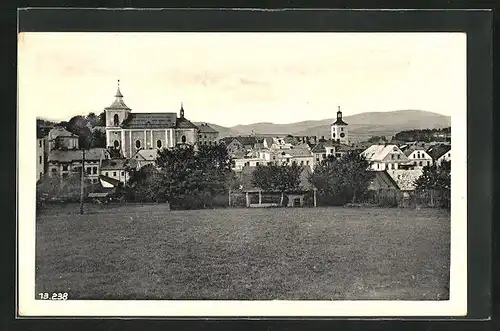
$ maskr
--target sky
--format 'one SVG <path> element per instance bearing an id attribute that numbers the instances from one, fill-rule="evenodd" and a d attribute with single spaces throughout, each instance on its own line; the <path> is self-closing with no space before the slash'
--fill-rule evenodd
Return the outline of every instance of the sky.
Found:
<path id="1" fill-rule="evenodd" d="M 262 122 L 285 123 L 334 118 L 339 105 L 345 116 L 366 112 L 418 109 L 450 116 L 455 112 L 463 109 L 466 91 L 466 35 L 460 33 L 153 33 L 20 33 L 18 43 L 18 99 L 20 112 L 35 112 L 37 117 L 58 120 L 69 120 L 72 116 L 92 112 L 99 113 L 113 102 L 119 78 L 124 102 L 135 112 L 178 112 L 182 101 L 187 119 L 229 126 Z"/>

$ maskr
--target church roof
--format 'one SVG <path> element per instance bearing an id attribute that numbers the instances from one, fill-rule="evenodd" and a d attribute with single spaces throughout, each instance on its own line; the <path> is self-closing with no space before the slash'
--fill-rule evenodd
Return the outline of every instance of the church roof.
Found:
<path id="1" fill-rule="evenodd" d="M 181 117 L 182 118 L 177 118 L 176 123 L 176 128 L 194 129 L 198 129 L 198 127 L 194 124 L 185 118 Z"/>
<path id="2" fill-rule="evenodd" d="M 334 125 L 349 125 L 340 118 L 336 118 L 338 119 L 333 123 L 331 124 Z"/>
<path id="3" fill-rule="evenodd" d="M 177 118 L 177 113 L 130 113 L 127 118 L 122 124 L 122 128 L 135 129 L 145 129 L 143 128 L 152 129 L 160 129 L 173 128 L 176 126 Z"/>
<path id="4" fill-rule="evenodd" d="M 130 110 L 130 108 L 126 105 L 121 97 L 119 97 L 115 99 L 115 101 L 108 107 L 104 109 L 125 109 Z"/>

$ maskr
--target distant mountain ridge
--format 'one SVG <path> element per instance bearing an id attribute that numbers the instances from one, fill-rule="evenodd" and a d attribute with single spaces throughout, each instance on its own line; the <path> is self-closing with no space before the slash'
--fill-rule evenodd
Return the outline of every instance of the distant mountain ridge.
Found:
<path id="1" fill-rule="evenodd" d="M 432 128 L 442 128 L 451 126 L 451 117 L 431 112 L 419 110 L 395 110 L 397 111 L 379 112 L 371 112 L 363 113 L 347 116 L 343 118 L 348 124 L 350 140 L 355 141 L 365 140 L 373 136 L 391 136 L 398 132 L 405 130 Z M 255 134 L 277 134 L 289 134 L 301 136 L 324 136 L 326 139 L 330 134 L 330 124 L 335 121 L 335 118 L 320 120 L 312 120 L 286 124 L 277 124 L 266 122 L 262 122 L 245 125 L 238 125 L 231 127 L 225 127 L 210 123 L 207 123 L 220 132 L 220 137 Z"/>

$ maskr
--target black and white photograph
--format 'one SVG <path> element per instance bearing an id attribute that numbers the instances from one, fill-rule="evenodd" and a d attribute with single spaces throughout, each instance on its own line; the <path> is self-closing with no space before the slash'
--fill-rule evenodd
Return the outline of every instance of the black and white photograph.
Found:
<path id="1" fill-rule="evenodd" d="M 20 315 L 280 316 L 381 315 L 466 315 L 467 300 L 466 185 L 467 40 L 465 33 L 361 33 L 333 32 L 315 33 L 23 32 L 18 35 L 18 103 L 20 159 L 19 266 Z"/>

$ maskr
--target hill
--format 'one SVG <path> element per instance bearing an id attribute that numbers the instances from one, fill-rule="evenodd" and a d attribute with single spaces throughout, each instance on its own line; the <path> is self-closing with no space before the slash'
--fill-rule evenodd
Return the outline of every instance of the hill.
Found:
<path id="1" fill-rule="evenodd" d="M 451 125 L 451 117 L 430 112 L 415 110 L 401 110 L 399 111 L 381 112 L 363 113 L 345 117 L 345 121 L 349 124 L 349 133 L 351 140 L 356 141 L 365 140 L 373 136 L 391 136 L 400 131 L 415 129 L 430 129 L 447 127 Z M 330 131 L 330 121 L 329 123 L 316 126 L 300 131 L 292 133 L 298 135 L 307 135 L 328 136 Z"/>
<path id="2" fill-rule="evenodd" d="M 193 122 L 195 125 L 199 125 L 203 123 L 205 123 L 209 125 L 211 127 L 219 132 L 219 137 L 221 138 L 229 136 L 236 136 L 241 134 L 240 132 L 236 131 L 231 128 L 221 126 L 216 124 L 205 122 Z"/>

